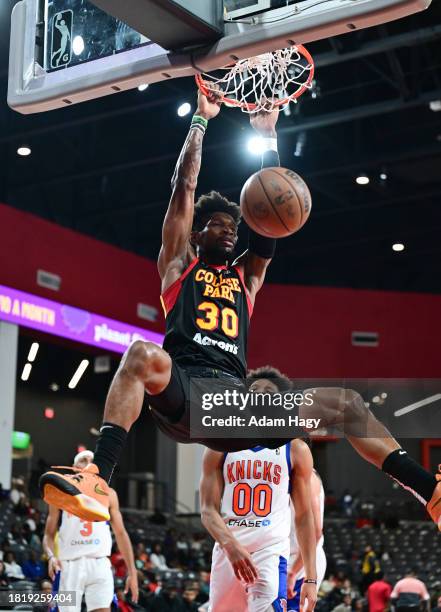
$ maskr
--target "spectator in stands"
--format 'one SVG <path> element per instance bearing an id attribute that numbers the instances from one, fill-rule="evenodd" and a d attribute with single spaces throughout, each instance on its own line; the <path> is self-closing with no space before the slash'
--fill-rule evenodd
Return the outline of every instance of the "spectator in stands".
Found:
<path id="1" fill-rule="evenodd" d="M 8 534 L 9 543 L 27 547 L 27 542 L 23 535 L 23 531 L 21 527 L 18 523 L 14 523 L 11 528 Z"/>
<path id="2" fill-rule="evenodd" d="M 174 581 L 169 581 L 163 584 L 161 591 L 152 598 L 150 602 L 149 612 L 182 612 L 184 609 L 182 600 L 178 594 L 179 583 Z"/>
<path id="3" fill-rule="evenodd" d="M 196 589 L 190 584 L 184 588 L 183 596 L 182 594 L 183 604 L 182 609 L 186 612 L 198 612 L 199 606 L 197 602 L 198 589 Z"/>
<path id="4" fill-rule="evenodd" d="M 202 603 L 208 601 L 209 595 L 210 572 L 204 570 L 199 573 L 200 596 L 199 594 L 198 600 Z"/>
<path id="5" fill-rule="evenodd" d="M 167 565 L 165 557 L 162 553 L 162 549 L 160 544 L 156 543 L 154 546 L 153 551 L 150 558 L 152 568 L 159 570 L 167 570 L 169 569 Z"/>
<path id="6" fill-rule="evenodd" d="M 432 609 L 432 612 L 441 612 L 441 596 L 440 596 L 437 601 L 437 606 Z"/>
<path id="7" fill-rule="evenodd" d="M 12 479 L 12 485 L 10 493 L 10 499 L 16 507 L 20 500 L 25 497 L 24 488 L 24 481 L 21 479 Z"/>
<path id="8" fill-rule="evenodd" d="M 46 570 L 44 565 L 39 558 L 34 550 L 31 550 L 29 556 L 28 560 L 22 565 L 22 569 L 24 574 L 26 578 L 32 581 L 36 581 L 42 579 L 46 576 Z"/>
<path id="9" fill-rule="evenodd" d="M 392 588 L 390 584 L 386 580 L 381 570 L 377 575 L 377 579 L 368 587 L 367 593 L 367 597 L 369 605 L 369 612 L 384 612 L 389 608 L 389 604 Z"/>
<path id="10" fill-rule="evenodd" d="M 424 583 L 416 577 L 416 570 L 412 570 L 407 573 L 405 577 L 396 583 L 391 594 L 391 599 L 397 611 L 406 609 L 417 606 L 424 602 L 427 610 L 430 610 L 430 596 Z"/>
<path id="11" fill-rule="evenodd" d="M 124 560 L 123 556 L 119 550 L 117 545 L 115 543 L 114 547 L 114 551 L 110 558 L 111 562 L 114 572 L 115 578 L 125 578 L 128 572 L 127 566 Z"/>
<path id="12" fill-rule="evenodd" d="M 320 590 L 323 594 L 325 596 L 331 592 L 334 589 L 335 585 L 335 580 L 334 576 L 331 572 L 328 576 L 326 576 L 321 585 Z"/>
<path id="13" fill-rule="evenodd" d="M 351 596 L 351 599 L 356 599 L 359 595 L 358 589 L 352 585 L 351 581 L 349 578 L 345 578 L 343 581 L 341 588 L 341 591 L 343 595 L 348 594 Z"/>
<path id="14" fill-rule="evenodd" d="M 362 585 L 361 583 L 363 594 L 364 594 L 371 583 L 376 580 L 378 575 L 381 570 L 380 562 L 375 553 L 370 545 L 366 545 L 365 552 L 362 563 Z"/>
<path id="15" fill-rule="evenodd" d="M 25 579 L 21 566 L 16 562 L 15 557 L 13 552 L 9 551 L 4 554 L 4 559 L 6 574 L 11 581 L 20 580 Z"/>
<path id="16" fill-rule="evenodd" d="M 37 534 L 33 531 L 31 529 L 28 523 L 23 524 L 23 537 L 26 542 L 28 547 L 35 551 L 37 555 L 41 555 L 42 551 L 42 545 L 41 540 Z"/>
<path id="17" fill-rule="evenodd" d="M 143 570 L 152 569 L 152 564 L 148 555 L 144 544 L 140 542 L 136 545 L 135 552 L 135 564 L 138 570 Z"/>
<path id="18" fill-rule="evenodd" d="M 117 604 L 117 608 L 123 612 L 131 612 L 134 610 L 133 609 L 129 604 L 127 600 L 126 595 L 124 591 L 124 586 L 119 586 L 116 590 Z"/>
<path id="19" fill-rule="evenodd" d="M 354 600 L 352 604 L 352 610 L 355 612 L 362 612 L 364 609 L 364 603 L 363 599 L 359 598 L 358 598 Z"/>
<path id="20" fill-rule="evenodd" d="M 352 516 L 353 508 L 353 500 L 352 496 L 347 489 L 344 490 L 341 500 L 341 506 L 343 514 L 346 517 L 350 517 Z"/>
<path id="21" fill-rule="evenodd" d="M 5 565 L 3 561 L 0 561 L 0 588 L 8 587 L 9 585 L 9 580 L 6 571 Z"/>
<path id="22" fill-rule="evenodd" d="M 332 612 L 351 612 L 352 606 L 351 608 L 352 599 L 351 601 L 351 596 L 349 594 L 345 594 L 343 598 L 343 602 L 339 604 L 335 607 L 333 608 Z"/>

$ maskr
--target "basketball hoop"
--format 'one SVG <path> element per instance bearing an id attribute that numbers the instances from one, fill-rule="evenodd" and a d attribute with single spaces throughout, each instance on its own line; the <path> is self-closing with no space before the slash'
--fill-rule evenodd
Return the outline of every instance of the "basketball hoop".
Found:
<path id="1" fill-rule="evenodd" d="M 269 112 L 299 98 L 306 90 L 311 88 L 314 75 L 314 61 L 309 52 L 300 44 L 289 48 L 283 49 L 238 61 L 234 64 L 217 70 L 213 73 L 204 73 L 196 75 L 196 81 L 199 88 L 205 95 L 220 88 L 223 93 L 222 101 L 228 106 L 240 107 L 243 112 L 250 113 L 255 113 L 263 110 Z"/>

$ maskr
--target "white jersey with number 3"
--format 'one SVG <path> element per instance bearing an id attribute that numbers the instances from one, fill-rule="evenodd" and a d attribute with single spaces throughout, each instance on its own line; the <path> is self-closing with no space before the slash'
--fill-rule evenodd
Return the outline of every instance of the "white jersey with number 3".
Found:
<path id="1" fill-rule="evenodd" d="M 83 521 L 77 517 L 63 511 L 58 536 L 58 556 L 60 560 L 71 560 L 86 557 L 98 558 L 103 557 L 109 557 L 111 553 L 112 541 L 110 529 L 109 525 L 105 522 L 95 522 Z"/>
<path id="2" fill-rule="evenodd" d="M 290 443 L 275 449 L 260 447 L 226 454 L 223 467 L 224 489 L 221 506 L 221 513 L 225 523 L 233 532 L 238 541 L 251 553 L 289 538 L 291 522 L 290 503 L 290 478 L 291 474 Z"/>

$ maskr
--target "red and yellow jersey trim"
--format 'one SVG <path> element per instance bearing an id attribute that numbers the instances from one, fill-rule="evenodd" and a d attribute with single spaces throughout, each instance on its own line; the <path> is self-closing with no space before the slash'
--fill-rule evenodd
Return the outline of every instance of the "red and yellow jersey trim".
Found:
<path id="1" fill-rule="evenodd" d="M 163 308 L 165 319 L 173 308 L 179 296 L 180 290 L 181 292 L 183 282 L 197 264 L 199 262 L 199 258 L 194 258 L 189 265 L 179 278 L 178 278 L 161 294 L 160 299 Z"/>

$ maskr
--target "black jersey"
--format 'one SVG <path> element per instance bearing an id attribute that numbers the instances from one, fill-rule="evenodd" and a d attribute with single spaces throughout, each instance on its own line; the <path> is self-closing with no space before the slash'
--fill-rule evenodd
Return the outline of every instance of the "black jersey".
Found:
<path id="1" fill-rule="evenodd" d="M 205 264 L 196 257 L 180 277 L 164 293 L 161 298 L 166 318 L 166 333 L 163 347 L 181 367 L 196 366 L 214 368 L 239 377 L 245 377 L 248 330 L 252 307 L 240 270 L 235 266 L 217 266 Z"/>

